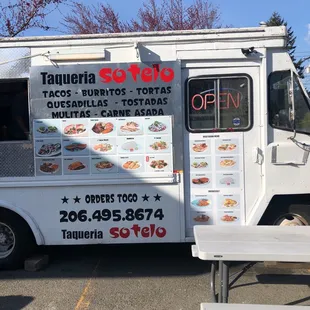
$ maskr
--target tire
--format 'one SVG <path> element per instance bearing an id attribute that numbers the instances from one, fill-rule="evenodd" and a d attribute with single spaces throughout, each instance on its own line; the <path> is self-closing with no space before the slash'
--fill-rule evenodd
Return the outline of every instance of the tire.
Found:
<path id="1" fill-rule="evenodd" d="M 310 226 L 310 205 L 306 204 L 296 204 L 292 203 L 292 204 L 287 205 L 280 210 L 277 208 L 272 208 L 272 210 L 265 219 L 264 224 L 268 225 L 287 226 Z"/>
<path id="2" fill-rule="evenodd" d="M 33 234 L 29 226 L 21 217 L 10 211 L 3 209 L 0 212 L 0 246 L 1 244 L 0 252 L 0 270 L 12 270 L 22 268 L 24 263 L 25 259 L 31 254 L 35 247 L 35 242 Z"/>

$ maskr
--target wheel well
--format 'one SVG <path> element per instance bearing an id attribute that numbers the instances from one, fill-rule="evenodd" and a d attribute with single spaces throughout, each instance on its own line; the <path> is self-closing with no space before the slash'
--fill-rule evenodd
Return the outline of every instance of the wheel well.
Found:
<path id="1" fill-rule="evenodd" d="M 11 210 L 7 209 L 3 207 L 0 207 L 0 223 L 2 217 L 9 217 L 17 219 L 19 221 L 25 225 L 25 227 L 29 232 L 34 241 L 36 241 L 36 239 L 31 228 L 25 219 L 17 213 Z"/>
<path id="2" fill-rule="evenodd" d="M 296 195 L 277 195 L 273 196 L 269 204 L 261 218 L 258 225 L 270 225 L 272 221 L 280 216 L 285 214 L 292 213 L 292 210 L 296 209 L 301 210 L 301 209 L 305 212 L 310 215 L 310 194 L 300 194 Z"/>

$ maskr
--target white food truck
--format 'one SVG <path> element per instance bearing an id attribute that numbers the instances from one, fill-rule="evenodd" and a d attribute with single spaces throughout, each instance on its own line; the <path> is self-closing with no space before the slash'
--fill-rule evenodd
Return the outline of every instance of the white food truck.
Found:
<path id="1" fill-rule="evenodd" d="M 0 42 L 0 164 L 0 268 L 14 268 L 19 266 L 36 245 L 63 245 L 125 243 L 176 243 L 193 241 L 193 225 L 308 225 L 310 221 L 310 185 L 308 156 L 310 148 L 310 108 L 306 92 L 298 77 L 294 66 L 286 50 L 286 27 L 267 27 L 263 24 L 254 28 L 163 32 L 54 36 L 40 37 L 2 38 Z"/>

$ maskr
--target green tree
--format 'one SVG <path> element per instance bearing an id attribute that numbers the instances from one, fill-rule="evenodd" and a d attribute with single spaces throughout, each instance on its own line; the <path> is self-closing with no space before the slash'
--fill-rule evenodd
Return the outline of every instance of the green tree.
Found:
<path id="1" fill-rule="evenodd" d="M 293 32 L 292 28 L 287 26 L 287 22 L 282 18 L 278 12 L 273 12 L 272 16 L 271 16 L 267 22 L 266 21 L 267 26 L 282 26 L 282 25 L 287 27 L 287 42 L 286 47 L 290 56 L 292 60 L 300 77 L 300 78 L 304 78 L 304 67 L 302 64 L 304 63 L 305 59 L 301 58 L 302 59 L 297 60 L 294 55 L 296 48 L 295 44 L 296 40 L 296 36 L 294 36 L 294 32 Z"/>

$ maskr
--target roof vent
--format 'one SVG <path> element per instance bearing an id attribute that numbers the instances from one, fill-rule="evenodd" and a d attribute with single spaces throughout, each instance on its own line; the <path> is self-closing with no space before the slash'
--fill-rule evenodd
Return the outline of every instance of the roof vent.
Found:
<path id="1" fill-rule="evenodd" d="M 262 21 L 259 23 L 261 27 L 267 27 L 267 26 L 266 22 Z"/>

